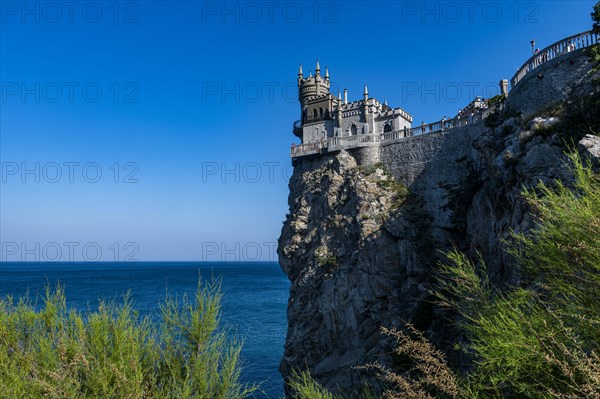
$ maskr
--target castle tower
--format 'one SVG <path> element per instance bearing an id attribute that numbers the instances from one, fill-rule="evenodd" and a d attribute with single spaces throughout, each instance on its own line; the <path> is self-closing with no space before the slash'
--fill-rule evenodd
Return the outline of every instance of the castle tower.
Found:
<path id="1" fill-rule="evenodd" d="M 319 62 L 317 59 L 315 71 L 315 75 L 313 78 L 312 74 L 307 78 L 303 78 L 301 65 L 299 70 L 298 79 L 299 99 L 301 108 L 303 108 L 307 100 L 313 98 L 322 96 L 329 93 L 330 87 L 329 71 L 326 69 L 325 77 L 322 77 L 320 73 L 320 67 Z"/>
<path id="2" fill-rule="evenodd" d="M 319 60 L 316 60 L 315 73 L 314 77 L 310 73 L 308 78 L 303 78 L 301 66 L 298 75 L 298 87 L 299 99 L 301 110 L 301 124 L 303 124 L 331 119 L 333 116 L 334 108 L 337 104 L 337 99 L 330 92 L 330 78 L 328 68 L 325 69 L 325 76 L 321 76 L 321 69 Z"/>

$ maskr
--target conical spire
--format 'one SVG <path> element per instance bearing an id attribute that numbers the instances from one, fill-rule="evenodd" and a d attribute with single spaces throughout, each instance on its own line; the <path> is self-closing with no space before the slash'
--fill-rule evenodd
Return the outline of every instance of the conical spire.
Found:
<path id="1" fill-rule="evenodd" d="M 319 61 L 317 58 L 316 63 L 316 69 L 315 67 L 316 76 L 319 76 L 320 74 L 320 68 Z"/>

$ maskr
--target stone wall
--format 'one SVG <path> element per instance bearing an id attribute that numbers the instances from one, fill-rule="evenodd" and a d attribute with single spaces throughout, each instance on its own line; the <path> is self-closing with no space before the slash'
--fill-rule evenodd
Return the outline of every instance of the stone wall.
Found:
<path id="1" fill-rule="evenodd" d="M 471 148 L 472 136 L 482 132 L 485 128 L 481 122 L 473 125 L 453 129 L 447 132 L 432 133 L 403 139 L 397 142 L 387 143 L 381 146 L 379 160 L 384 163 L 395 178 L 407 186 L 412 187 L 419 176 L 426 170 L 441 175 L 452 173 L 453 166 L 457 160 L 465 157 Z"/>
<path id="2" fill-rule="evenodd" d="M 592 88 L 589 73 L 592 61 L 586 54 L 590 49 L 581 49 L 557 57 L 539 66 L 519 81 L 516 86 L 512 88 L 507 99 L 507 105 L 513 109 L 522 112 L 524 118 L 526 119 L 570 98 L 591 92 Z"/>
<path id="3" fill-rule="evenodd" d="M 376 145 L 370 145 L 372 146 L 358 147 L 360 148 L 349 149 L 348 151 L 356 161 L 358 165 L 367 165 L 376 163 L 380 161 L 380 147 Z"/>

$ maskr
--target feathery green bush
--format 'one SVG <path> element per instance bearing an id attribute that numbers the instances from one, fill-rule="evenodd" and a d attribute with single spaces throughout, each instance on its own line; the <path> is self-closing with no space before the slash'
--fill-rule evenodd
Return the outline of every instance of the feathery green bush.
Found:
<path id="1" fill-rule="evenodd" d="M 474 367 L 467 376 L 467 384 L 474 397 L 565 398 L 596 398 L 600 397 L 600 257 L 600 177 L 584 164 L 576 152 L 571 157 L 576 186 L 568 188 L 558 181 L 552 188 L 540 183 L 536 189 L 525 190 L 523 194 L 536 212 L 537 226 L 531 234 L 513 234 L 516 242 L 509 250 L 523 271 L 524 284 L 501 291 L 493 287 L 485 278 L 485 265 L 479 260 L 474 262 L 456 250 L 449 254 L 450 262 L 441 269 L 438 297 L 455 308 L 462 317 L 461 327 L 466 331 L 469 341 L 464 347 L 475 359 Z"/>
<path id="2" fill-rule="evenodd" d="M 219 282 L 207 284 L 199 283 L 195 297 L 191 299 L 185 296 L 179 299 L 168 296 L 160 308 L 161 320 L 156 326 L 147 318 L 140 318 L 127 295 L 122 304 L 102 302 L 97 311 L 82 313 L 67 308 L 64 290 L 59 286 L 54 290 L 47 289 L 43 304 L 39 310 L 25 297 L 15 303 L 11 297 L 0 299 L 0 397 L 13 399 L 60 398 L 134 399 L 138 398 L 225 399 L 246 397 L 257 388 L 239 383 L 240 369 L 238 360 L 241 346 L 235 339 L 229 340 L 225 331 L 219 329 L 221 295 Z"/>

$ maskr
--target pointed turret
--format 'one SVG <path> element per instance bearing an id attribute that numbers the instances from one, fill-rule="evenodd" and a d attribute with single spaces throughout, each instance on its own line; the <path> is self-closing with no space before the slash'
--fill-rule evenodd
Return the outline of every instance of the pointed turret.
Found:
<path id="1" fill-rule="evenodd" d="M 340 90 L 338 90 L 338 94 L 337 109 L 337 125 L 338 133 L 339 135 L 339 131 L 342 127 L 342 121 L 343 117 L 342 108 L 342 99 Z"/>
<path id="2" fill-rule="evenodd" d="M 302 83 L 303 79 L 303 75 L 302 64 L 300 64 L 299 67 L 297 79 L 298 85 L 300 87 Z"/>
<path id="3" fill-rule="evenodd" d="M 365 122 L 369 123 L 368 122 L 367 115 L 369 114 L 368 99 L 368 89 L 366 84 L 365 83 L 364 90 L 364 94 L 363 92 L 364 98 L 363 105 L 363 109 L 365 120 Z"/>

